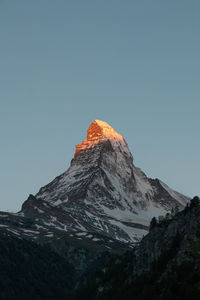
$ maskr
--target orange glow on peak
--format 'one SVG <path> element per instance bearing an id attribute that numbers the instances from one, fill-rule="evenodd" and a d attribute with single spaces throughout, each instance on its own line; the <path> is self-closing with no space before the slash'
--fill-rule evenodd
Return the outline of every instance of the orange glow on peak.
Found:
<path id="1" fill-rule="evenodd" d="M 118 133 L 107 123 L 103 121 L 99 120 L 95 120 L 89 127 L 87 133 L 87 140 L 82 141 L 82 143 L 77 145 L 76 146 L 76 151 L 74 156 L 76 157 L 78 153 L 97 144 L 103 140 L 109 139 L 115 141 L 119 141 L 124 142 L 124 138 Z"/>

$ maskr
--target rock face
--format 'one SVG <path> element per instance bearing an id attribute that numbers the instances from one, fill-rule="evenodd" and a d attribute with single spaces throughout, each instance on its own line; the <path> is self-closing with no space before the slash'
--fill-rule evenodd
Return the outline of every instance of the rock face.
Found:
<path id="1" fill-rule="evenodd" d="M 167 213 L 176 208 L 182 209 L 189 199 L 186 197 L 174 191 L 158 179 L 150 179 L 138 168 L 134 166 L 132 155 L 124 138 L 105 122 L 97 120 L 90 125 L 87 134 L 87 140 L 76 146 L 76 151 L 73 159 L 72 159 L 70 168 L 47 185 L 41 188 L 34 198 L 28 199 L 23 205 L 20 213 L 24 216 L 34 218 L 40 221 L 43 225 L 47 224 L 54 229 L 60 230 L 69 236 L 103 245 L 109 249 L 120 247 L 123 245 L 127 247 L 131 246 L 147 233 L 150 220 L 154 216 L 158 217 Z"/>
<path id="2" fill-rule="evenodd" d="M 197 196 L 191 200 L 191 204 L 186 206 L 184 210 L 174 215 L 168 215 L 151 225 L 150 231 L 133 250 L 127 252 L 120 256 L 115 257 L 107 264 L 102 273 L 95 278 L 92 291 L 92 299 L 114 299 L 118 300 L 123 299 L 144 300 L 148 299 L 163 300 L 178 299 L 176 300 L 189 299 L 200 299 L 200 205 L 200 200 Z M 87 294 L 88 298 L 90 298 L 90 294 Z M 74 299 L 82 299 L 77 297 Z M 94 292 L 95 288 L 96 294 Z"/>

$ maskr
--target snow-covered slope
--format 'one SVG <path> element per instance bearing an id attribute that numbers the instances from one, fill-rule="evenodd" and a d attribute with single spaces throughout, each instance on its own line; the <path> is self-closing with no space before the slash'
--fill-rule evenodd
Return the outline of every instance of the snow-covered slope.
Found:
<path id="1" fill-rule="evenodd" d="M 26 216 L 37 216 L 40 220 L 48 218 L 53 226 L 61 227 L 67 233 L 71 235 L 76 235 L 80 238 L 87 236 L 91 236 L 93 240 L 100 241 L 102 237 L 109 241 L 110 245 L 114 241 L 131 244 L 135 242 L 147 233 L 150 220 L 154 216 L 158 216 L 163 215 L 175 208 L 182 209 L 189 199 L 186 197 L 174 191 L 158 179 L 150 179 L 138 168 L 134 166 L 132 155 L 124 138 L 105 122 L 97 120 L 88 127 L 87 140 L 76 146 L 76 151 L 70 167 L 66 172 L 57 177 L 49 184 L 41 188 L 35 197 L 36 200 L 26 201 L 22 207 L 22 213 Z M 45 206 L 50 208 L 47 216 L 43 212 Z"/>

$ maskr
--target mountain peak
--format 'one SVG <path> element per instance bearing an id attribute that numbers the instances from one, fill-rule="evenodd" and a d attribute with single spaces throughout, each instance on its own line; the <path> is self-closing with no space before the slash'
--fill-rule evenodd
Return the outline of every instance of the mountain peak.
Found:
<path id="1" fill-rule="evenodd" d="M 103 121 L 99 120 L 95 120 L 89 127 L 88 129 L 87 136 L 87 141 L 92 141 L 102 139 L 110 139 L 119 140 L 123 140 L 123 137 L 116 131 L 107 123 Z"/>
<path id="2" fill-rule="evenodd" d="M 80 152 L 97 144 L 104 140 L 108 140 L 107 139 L 114 141 L 117 141 L 124 142 L 124 138 L 107 123 L 103 121 L 99 120 L 95 120 L 89 127 L 87 133 L 87 140 L 83 140 L 81 144 L 76 145 L 76 151 L 74 156 L 76 157 L 79 153 Z"/>
<path id="3" fill-rule="evenodd" d="M 182 209 L 189 199 L 171 189 L 165 184 L 159 180 L 149 178 L 138 168 L 133 163 L 133 157 L 124 138 L 118 133 L 107 123 L 96 119 L 88 128 L 87 139 L 80 144 L 76 146 L 75 158 L 71 162 L 69 169 L 62 174 L 58 176 L 51 182 L 39 190 L 35 197 L 31 196 L 24 204 L 20 213 L 26 217 L 35 218 L 42 221 L 45 226 L 55 227 L 56 230 L 65 231 L 69 237 L 76 240 L 83 239 L 87 243 L 88 238 L 92 242 L 102 243 L 110 249 L 120 242 L 123 244 L 128 242 L 128 247 L 139 240 L 148 230 L 149 223 L 152 217 L 157 217 L 165 214 L 176 208 Z M 46 237 L 53 234 L 50 230 Z"/>

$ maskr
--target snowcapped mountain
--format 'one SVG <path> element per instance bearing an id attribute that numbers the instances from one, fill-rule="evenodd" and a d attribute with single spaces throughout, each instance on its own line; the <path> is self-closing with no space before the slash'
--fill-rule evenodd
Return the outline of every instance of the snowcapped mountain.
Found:
<path id="1" fill-rule="evenodd" d="M 119 245 L 132 245 L 148 232 L 149 223 L 153 215 L 157 217 L 165 214 L 176 208 L 182 209 L 189 199 L 185 196 L 172 190 L 168 186 L 158 179 L 150 179 L 138 168 L 133 163 L 133 157 L 124 138 L 105 122 L 96 120 L 88 127 L 87 139 L 76 146 L 76 150 L 69 169 L 42 188 L 35 196 L 31 196 L 23 203 L 21 212 L 17 215 L 34 219 L 38 229 L 47 230 L 47 236 L 55 235 L 55 230 L 75 239 L 83 239 L 88 241 L 106 245 L 107 248 L 119 247 Z"/>

